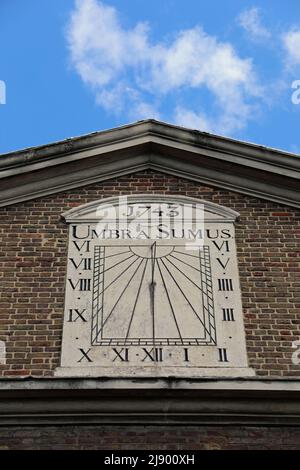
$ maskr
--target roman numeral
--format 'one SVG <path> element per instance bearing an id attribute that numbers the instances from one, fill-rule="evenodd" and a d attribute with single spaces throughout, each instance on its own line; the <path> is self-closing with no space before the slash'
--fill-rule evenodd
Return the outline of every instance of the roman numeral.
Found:
<path id="1" fill-rule="evenodd" d="M 222 308 L 223 316 L 223 321 L 235 321 L 233 312 L 233 308 Z"/>
<path id="2" fill-rule="evenodd" d="M 80 351 L 82 355 L 80 359 L 76 362 L 80 363 L 84 358 L 87 362 L 93 362 L 89 356 L 90 355 L 88 355 L 91 349 L 90 347 L 87 351 L 83 350 L 85 349 L 79 348 L 79 352 Z"/>
<path id="3" fill-rule="evenodd" d="M 227 353 L 227 352 L 226 348 L 218 348 L 219 358 L 219 362 L 228 362 Z"/>
<path id="4" fill-rule="evenodd" d="M 91 263 L 92 259 L 90 258 L 82 258 L 78 264 L 74 261 L 74 258 L 69 258 L 69 259 L 75 268 L 76 270 L 82 265 L 83 265 L 81 269 L 86 270 L 91 270 Z"/>
<path id="5" fill-rule="evenodd" d="M 189 350 L 188 348 L 184 348 L 184 360 L 185 362 L 189 362 Z"/>
<path id="6" fill-rule="evenodd" d="M 91 279 L 80 279 L 74 284 L 72 280 L 73 279 L 68 279 L 69 282 L 73 290 L 76 290 L 77 287 L 79 291 L 90 291 L 91 289 Z"/>
<path id="7" fill-rule="evenodd" d="M 81 246 L 77 241 L 73 241 L 74 244 L 76 248 L 79 252 L 84 248 L 85 253 L 90 251 L 90 241 L 85 241 L 81 243 Z"/>
<path id="8" fill-rule="evenodd" d="M 81 311 L 80 311 L 77 309 L 69 309 L 69 317 L 68 322 L 75 322 L 80 318 L 83 322 L 87 322 L 86 318 L 84 316 L 84 312 L 86 312 L 86 309 L 84 309 Z"/>
<path id="9" fill-rule="evenodd" d="M 217 260 L 223 269 L 225 270 L 230 259 L 231 258 L 227 258 L 227 260 L 225 264 L 224 264 L 220 258 L 217 258 Z"/>
<path id="10" fill-rule="evenodd" d="M 149 352 L 146 348 L 142 348 L 145 353 L 146 353 L 142 361 L 143 363 L 146 359 L 150 359 L 153 362 L 162 362 L 163 360 L 163 349 L 161 348 L 152 348 Z"/>
<path id="11" fill-rule="evenodd" d="M 123 362 L 127 362 L 129 361 L 128 354 L 128 348 L 122 348 L 122 349 L 118 351 L 117 349 L 113 348 L 113 350 L 116 355 L 113 360 L 113 362 L 118 359 Z"/>
<path id="12" fill-rule="evenodd" d="M 228 252 L 230 251 L 229 246 L 229 241 L 227 240 L 228 241 L 223 241 L 220 245 L 218 242 L 214 241 L 213 242 L 213 243 L 217 248 L 220 252 L 223 248 L 224 245 L 225 247 L 225 251 Z"/>
<path id="13" fill-rule="evenodd" d="M 220 291 L 232 291 L 233 289 L 232 279 L 218 279 L 219 292 Z"/>

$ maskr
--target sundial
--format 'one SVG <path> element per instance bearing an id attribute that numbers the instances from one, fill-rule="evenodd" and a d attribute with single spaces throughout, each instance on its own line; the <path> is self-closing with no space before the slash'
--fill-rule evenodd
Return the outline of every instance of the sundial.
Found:
<path id="1" fill-rule="evenodd" d="M 133 244 L 124 245 L 95 246 L 94 263 L 92 325 L 92 344 L 123 346 L 135 345 L 172 346 L 215 344 L 216 338 L 209 246 L 195 248 L 192 252 L 185 249 L 184 245 L 164 244 L 156 241 L 141 245 Z"/>
<path id="2" fill-rule="evenodd" d="M 254 374 L 248 369 L 235 242 L 234 223 L 237 214 L 231 210 L 214 204 L 183 197 L 139 195 L 128 197 L 124 210 L 124 199 L 113 198 L 103 202 L 99 201 L 73 209 L 64 215 L 66 222 L 70 224 L 61 364 L 55 373 L 60 376 L 161 377 L 245 376 Z"/>

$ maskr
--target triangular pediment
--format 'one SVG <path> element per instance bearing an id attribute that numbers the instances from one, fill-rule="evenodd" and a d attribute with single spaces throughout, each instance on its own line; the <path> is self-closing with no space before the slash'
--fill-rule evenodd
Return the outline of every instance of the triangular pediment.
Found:
<path id="1" fill-rule="evenodd" d="M 146 170 L 152 170 L 184 178 L 189 180 L 300 208 L 299 176 L 300 172 L 300 157 L 295 155 L 198 131 L 183 128 L 152 120 L 146 120 L 111 130 L 94 133 L 43 146 L 2 155 L 0 159 L 0 205 L 4 206 L 114 178 Z"/>

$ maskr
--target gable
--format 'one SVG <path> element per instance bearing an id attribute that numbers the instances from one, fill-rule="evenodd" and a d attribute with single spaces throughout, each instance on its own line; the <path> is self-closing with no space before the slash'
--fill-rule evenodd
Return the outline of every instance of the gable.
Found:
<path id="1" fill-rule="evenodd" d="M 87 185 L 146 170 L 154 170 L 169 175 L 181 177 L 189 180 L 296 207 L 300 207 L 299 179 L 300 169 L 300 158 L 290 154 L 201 132 L 181 128 L 152 120 L 148 120 L 108 131 L 101 132 L 45 146 L 4 155 L 0 158 L 0 205 L 4 206 Z"/>
<path id="2" fill-rule="evenodd" d="M 43 375 L 45 370 L 50 374 L 58 366 L 66 279 L 66 259 L 68 247 L 68 226 L 61 214 L 80 206 L 120 195 L 137 194 L 187 196 L 224 206 L 240 214 L 235 223 L 236 242 L 249 361 L 249 365 L 261 376 L 291 374 L 298 368 L 291 361 L 291 339 L 299 336 L 299 323 L 291 324 L 288 331 L 285 324 L 286 319 L 298 314 L 297 294 L 299 241 L 299 213 L 297 209 L 223 189 L 201 184 L 155 171 L 149 170 L 67 190 L 0 209 L 2 236 L 1 250 L 4 263 L 0 266 L 3 279 L 2 305 L 5 310 L 2 339 L 7 340 L 8 355 L 19 346 L 20 336 L 15 334 L 16 316 L 30 322 L 18 325 L 24 338 L 29 340 L 22 353 L 26 355 L 26 362 L 10 355 L 6 366 L 2 366 L 2 374 Z M 41 336 L 45 337 L 47 347 L 40 351 L 40 360 L 44 363 L 35 362 L 35 354 L 28 355 L 27 347 L 40 347 L 38 343 Z M 283 351 L 280 364 L 274 361 L 274 353 L 270 348 L 269 341 L 276 341 Z M 266 327 L 270 333 L 266 334 Z"/>

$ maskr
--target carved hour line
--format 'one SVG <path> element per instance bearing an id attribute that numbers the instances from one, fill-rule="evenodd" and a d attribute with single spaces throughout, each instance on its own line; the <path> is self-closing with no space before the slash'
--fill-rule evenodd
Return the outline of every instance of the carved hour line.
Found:
<path id="1" fill-rule="evenodd" d="M 168 255 L 170 256 L 181 262 L 191 268 L 197 271 L 198 272 L 200 272 L 200 270 L 192 266 L 186 262 L 176 257 L 172 254 Z"/>
<path id="2" fill-rule="evenodd" d="M 123 252 L 112 254 L 113 255 L 109 255 L 105 257 L 106 259 L 117 256 L 128 253 L 132 253 L 130 252 L 132 251 L 128 250 Z"/>
<path id="3" fill-rule="evenodd" d="M 133 254 L 132 254 L 127 258 L 125 258 L 125 259 L 118 262 L 112 266 L 111 266 L 105 270 L 99 273 L 101 274 L 105 273 L 110 270 L 126 261 L 135 256 L 137 257 L 137 255 Z"/>
<path id="4" fill-rule="evenodd" d="M 168 272 L 170 274 L 171 278 L 183 296 L 189 305 L 196 316 L 199 320 L 205 330 L 208 334 L 210 337 L 210 333 L 207 329 L 204 323 L 194 308 L 191 304 L 188 298 L 182 290 L 181 288 L 170 272 L 168 268 L 165 264 L 165 263 L 162 258 L 161 261 Z"/>
<path id="5" fill-rule="evenodd" d="M 183 272 L 170 260 L 168 255 L 165 259 L 167 261 L 178 270 L 179 273 L 181 274 L 191 282 L 194 286 L 198 288 L 198 289 L 202 294 L 203 296 L 207 296 L 211 301 L 212 299 L 207 292 L 206 290 L 205 292 L 202 290 L 204 289 L 199 286 Z M 209 309 L 205 304 L 204 299 L 202 302 L 204 308 L 209 316 L 210 318 L 212 315 Z M 210 323 L 210 325 L 215 331 L 215 325 L 214 325 Z M 206 282 L 207 286 L 211 287 L 211 285 L 207 283 Z M 204 279 L 201 283 L 205 283 Z M 205 317 L 204 319 L 204 326 L 205 324 Z"/>
<path id="6" fill-rule="evenodd" d="M 169 273 L 171 277 L 171 278 L 176 285 L 179 290 L 187 302 L 193 312 L 199 320 L 203 327 L 205 331 L 209 336 L 210 340 L 212 339 L 211 337 L 211 333 L 207 328 L 204 321 L 201 319 L 196 311 L 189 301 L 188 298 L 183 291 L 177 282 L 174 278 L 165 264 L 163 262 L 164 266 Z"/>
<path id="7" fill-rule="evenodd" d="M 133 309 L 130 320 L 126 335 L 125 340 L 125 344 L 128 338 L 131 326 L 135 312 L 141 289 L 144 278 L 147 265 L 149 260 L 147 258 L 145 264 L 143 271 L 141 278 L 141 279 L 136 297 Z"/>
<path id="8" fill-rule="evenodd" d="M 183 345 L 183 340 L 176 317 L 172 303 L 166 286 L 165 281 L 160 268 L 159 262 L 157 259 L 157 264 L 161 278 L 163 283 L 164 289 L 168 299 L 175 324 L 180 338 Z"/>
<path id="9" fill-rule="evenodd" d="M 103 324 L 98 332 L 98 336 L 103 329 L 105 325 L 113 313 L 116 307 L 126 290 L 129 286 L 132 280 L 136 274 L 140 267 L 143 262 L 143 259 L 142 259 L 131 277 L 115 303 L 112 309 L 106 318 L 103 322 Z"/>
<path id="10" fill-rule="evenodd" d="M 119 278 L 131 267 L 134 265 L 139 258 L 137 257 L 135 261 L 131 264 L 123 271 L 108 285 L 104 288 L 104 280 L 103 271 L 97 273 L 96 278 L 98 282 L 97 287 L 98 288 L 94 289 L 94 293 L 98 290 L 97 300 L 96 315 L 97 321 L 95 326 L 93 327 L 92 332 L 93 334 L 94 329 L 96 329 L 96 333 L 95 337 L 97 342 L 100 331 L 102 335 L 103 329 L 103 315 L 104 295 L 104 291 L 108 288 Z M 105 261 L 106 257 L 104 255 L 104 248 L 101 248 L 101 253 L 97 253 L 100 258 L 100 260 L 97 259 L 98 263 L 101 267 L 101 261 L 104 267 Z M 99 277 L 101 273 L 101 277 L 102 281 L 101 280 L 102 291 L 99 292 Z M 99 321 L 99 314 L 101 311 L 101 325 L 100 329 L 98 329 Z M 99 309 L 99 299 L 101 295 L 102 297 L 101 307 Z M 101 256 L 102 253 L 102 258 Z"/>
<path id="11" fill-rule="evenodd" d="M 200 270 L 190 265 L 184 261 L 172 255 L 169 255 L 181 262 L 192 268 L 201 274 L 202 274 L 202 270 L 200 268 Z M 206 284 L 206 286 L 210 289 L 211 295 L 212 293 L 211 286 L 211 282 L 207 282 L 206 280 L 202 278 L 202 284 Z M 207 277 L 208 279 L 210 272 L 210 270 L 205 267 L 206 278 Z M 209 262 L 209 258 L 205 258 L 206 263 Z M 209 300 L 212 300 L 212 296 L 211 298 L 206 292 L 207 297 L 211 299 Z M 193 256 L 192 254 L 191 256 Z"/>
<path id="12" fill-rule="evenodd" d="M 191 279 L 182 271 L 169 259 L 169 256 L 167 256 L 166 259 L 169 263 L 177 269 L 180 274 L 181 274 L 186 278 L 196 287 L 202 292 L 203 292 L 202 288 L 198 285 Z"/>
<path id="13" fill-rule="evenodd" d="M 174 250 L 174 253 L 183 254 L 181 255 L 189 256 L 194 258 L 199 259 L 199 256 L 194 255 L 187 253 L 182 252 Z"/>
<path id="14" fill-rule="evenodd" d="M 102 290 L 104 291 L 99 292 L 99 295 L 103 293 L 114 283 L 130 268 L 141 258 L 137 257 L 136 258 L 130 265 L 129 265 L 119 274 Z"/>
<path id="15" fill-rule="evenodd" d="M 187 253 L 179 252 L 179 257 L 171 255 L 177 246 L 171 245 L 172 251 L 157 259 L 155 251 L 161 246 L 154 242 L 144 247 L 151 250 L 151 256 L 141 256 L 132 249 L 125 251 L 129 246 L 124 244 L 123 251 L 116 253 L 114 247 L 96 246 L 94 252 L 94 269 L 92 326 L 91 330 L 92 344 L 108 345 L 149 344 L 172 344 L 176 345 L 193 344 L 198 345 L 215 343 L 215 333 L 211 275 L 209 251 L 208 247 L 197 256 Z M 173 326 L 178 335 L 177 339 L 164 337 L 167 333 L 160 334 L 160 324 L 156 325 L 157 318 L 154 318 L 154 301 L 157 308 L 160 294 L 165 297 L 169 310 L 169 327 Z M 152 318 L 152 332 L 148 331 L 147 338 L 142 339 L 132 338 L 132 332 L 133 322 L 147 311 L 149 294 L 150 295 Z M 190 339 L 183 337 L 179 320 L 183 314 L 182 321 L 185 313 L 196 317 L 203 332 L 196 333 L 197 338 Z M 112 314 L 116 320 L 122 320 L 120 327 L 125 330 L 121 337 L 115 338 L 103 338 L 108 323 L 108 329 L 114 331 L 112 319 Z M 189 285 L 202 295 L 202 301 L 196 297 L 194 307 L 189 296 Z M 122 299 L 130 292 L 132 307 L 122 308 Z M 183 310 L 177 311 L 176 296 L 181 295 L 184 299 Z M 144 299 L 141 303 L 142 290 L 146 280 L 149 276 L 150 290 L 143 292 Z M 117 256 L 114 266 L 104 266 L 106 259 Z M 106 273 L 110 267 L 120 267 L 112 277 L 112 271 L 106 280 Z M 110 297 L 110 286 L 120 292 L 112 291 L 119 296 L 117 300 Z M 201 270 L 195 268 L 195 262 L 191 260 L 195 257 Z M 158 298 L 154 299 L 154 286 Z M 189 272 L 187 267 L 193 268 L 194 272 Z M 154 274 L 156 265 L 158 275 Z M 126 256 L 124 260 L 117 259 L 121 257 Z M 176 291 L 171 289 L 174 284 Z M 158 285 L 156 277 L 160 278 Z M 196 307 L 201 305 L 201 311 Z M 180 283 L 185 279 L 184 285 Z M 129 260 L 126 264 L 122 262 Z M 147 329 L 151 326 L 147 324 Z M 176 293 L 178 289 L 180 294 Z"/>

